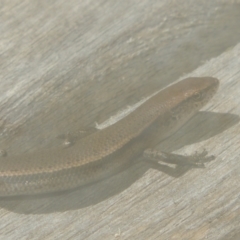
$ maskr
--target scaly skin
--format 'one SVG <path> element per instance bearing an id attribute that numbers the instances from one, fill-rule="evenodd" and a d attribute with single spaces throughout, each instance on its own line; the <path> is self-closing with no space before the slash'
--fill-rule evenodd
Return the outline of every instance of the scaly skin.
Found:
<path id="1" fill-rule="evenodd" d="M 100 180 L 122 169 L 143 153 L 144 150 L 161 141 L 176 131 L 210 100 L 217 90 L 219 83 L 217 79 L 210 77 L 204 77 L 200 78 L 188 78 L 181 81 L 166 88 L 148 100 L 133 112 L 123 119 L 111 126 L 95 133 L 81 140 L 73 146 L 67 149 L 54 149 L 15 156 L 3 157 L 0 160 L 0 196 L 6 196 L 38 194 L 61 191 L 74 188 Z M 157 123 L 157 135 L 153 127 Z"/>

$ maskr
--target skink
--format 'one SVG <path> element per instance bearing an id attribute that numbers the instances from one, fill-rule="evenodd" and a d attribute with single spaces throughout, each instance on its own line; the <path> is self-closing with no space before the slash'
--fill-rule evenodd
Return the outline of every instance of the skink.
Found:
<path id="1" fill-rule="evenodd" d="M 172 134 L 186 122 L 201 108 L 210 100 L 217 90 L 219 83 L 217 79 L 210 77 L 203 77 L 199 78 L 187 78 L 164 89 L 148 100 L 130 114 L 118 122 L 102 130 L 96 132 L 80 140 L 73 146 L 66 149 L 52 149 L 44 151 L 23 154 L 18 156 L 8 156 L 0 158 L 0 196 L 8 196 L 38 194 L 61 191 L 75 188 L 98 181 L 123 169 L 142 154 L 144 150 L 161 141 Z"/>

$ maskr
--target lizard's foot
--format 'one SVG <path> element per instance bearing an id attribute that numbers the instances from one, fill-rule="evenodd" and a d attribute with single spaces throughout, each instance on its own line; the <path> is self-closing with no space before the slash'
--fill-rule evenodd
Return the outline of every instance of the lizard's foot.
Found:
<path id="1" fill-rule="evenodd" d="M 209 162 L 215 159 L 215 157 L 213 156 L 207 156 L 208 152 L 205 149 L 201 152 L 196 152 L 192 155 L 188 156 L 185 156 L 177 154 L 158 151 L 152 149 L 148 149 L 144 151 L 144 157 L 152 161 L 158 162 L 160 161 L 172 164 L 181 165 L 186 165 L 201 168 L 205 168 L 204 163 Z"/>

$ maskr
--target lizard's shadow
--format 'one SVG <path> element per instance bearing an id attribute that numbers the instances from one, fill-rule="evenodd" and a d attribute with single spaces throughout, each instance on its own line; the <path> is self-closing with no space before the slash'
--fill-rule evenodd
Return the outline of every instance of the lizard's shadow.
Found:
<path id="1" fill-rule="evenodd" d="M 26 196 L 10 198 L 0 198 L 0 206 L 14 212 L 26 214 L 45 214 L 55 212 L 61 212 L 88 207 L 88 206 L 97 204 L 113 196 L 118 194 L 128 188 L 139 179 L 151 168 L 154 168 L 165 173 L 159 173 L 159 178 L 165 178 L 166 174 L 176 178 L 181 176 L 191 169 L 191 167 L 180 167 L 172 168 L 166 165 L 158 164 L 153 165 L 145 161 L 138 161 L 138 162 L 122 172 L 97 183 L 74 190 L 57 194 L 40 195 L 32 196 Z M 158 149 L 171 152 L 181 148 L 187 145 L 203 141 L 219 134 L 239 122 L 239 116 L 233 114 L 223 113 L 199 112 L 175 134 L 160 143 Z"/>

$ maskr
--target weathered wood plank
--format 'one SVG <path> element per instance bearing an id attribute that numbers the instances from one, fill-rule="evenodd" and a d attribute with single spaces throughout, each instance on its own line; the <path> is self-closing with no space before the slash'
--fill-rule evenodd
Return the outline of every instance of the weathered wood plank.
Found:
<path id="1" fill-rule="evenodd" d="M 239 143 L 240 87 L 239 74 L 240 36 L 239 32 L 240 12 L 239 1 L 189 1 L 120 1 L 47 1 L 12 0 L 1 3 L 0 24 L 0 91 L 1 147 L 6 149 L 9 154 L 17 154 L 21 152 L 61 145 L 61 140 L 57 140 L 56 136 L 70 132 L 76 134 L 80 130 L 93 125 L 94 121 L 102 122 L 125 106 L 132 104 L 174 81 L 181 76 L 212 76 L 220 79 L 221 85 L 218 93 L 205 109 L 175 135 L 157 147 L 187 155 L 205 148 L 217 158 L 204 169 L 190 169 L 181 177 L 173 176 L 164 168 L 153 169 L 146 163 L 139 161 L 139 164 L 118 175 L 97 184 L 76 191 L 58 195 L 10 199 L 0 199 L 0 239 L 181 239 L 238 239 L 240 217 L 240 184 Z"/>

